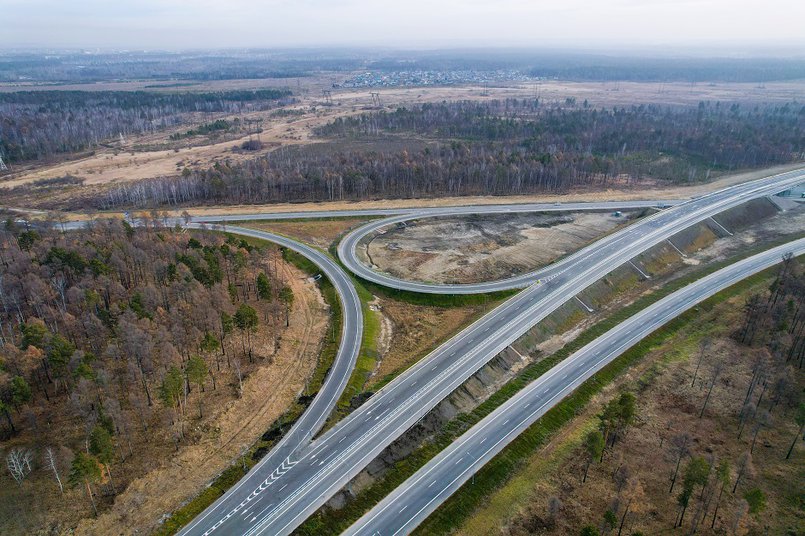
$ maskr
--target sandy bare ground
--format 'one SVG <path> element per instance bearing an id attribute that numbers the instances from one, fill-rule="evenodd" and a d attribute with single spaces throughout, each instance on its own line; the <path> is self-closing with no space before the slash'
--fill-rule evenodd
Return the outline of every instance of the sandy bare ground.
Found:
<path id="1" fill-rule="evenodd" d="M 221 158 L 242 159 L 265 153 L 285 145 L 299 145 L 309 143 L 312 129 L 337 117 L 361 113 L 370 108 L 372 89 L 340 90 L 333 94 L 333 106 L 323 106 L 320 89 L 340 80 L 330 74 L 305 83 L 305 88 L 297 90 L 298 103 L 288 107 L 304 113 L 290 119 L 272 116 L 273 110 L 243 114 L 244 118 L 263 118 L 264 131 L 260 138 L 267 145 L 263 150 L 246 154 L 233 153 L 232 149 L 245 141 L 248 137 L 200 146 L 170 150 L 131 152 L 130 148 L 139 145 L 166 142 L 172 133 L 187 130 L 191 125 L 154 135 L 146 135 L 126 140 L 123 150 L 99 148 L 94 155 L 78 160 L 23 169 L 6 176 L 1 186 L 12 187 L 44 178 L 60 177 L 68 174 L 84 178 L 88 186 L 179 174 L 184 167 L 207 167 Z M 618 82 L 603 83 L 584 82 L 543 81 L 535 84 L 515 84 L 505 87 L 486 88 L 475 86 L 413 88 L 380 88 L 382 106 L 388 109 L 425 102 L 440 102 L 444 100 L 480 100 L 539 97 L 543 102 L 564 102 L 566 98 L 574 98 L 580 103 L 586 100 L 593 106 L 622 106 L 640 103 L 662 103 L 666 105 L 691 105 L 703 100 L 727 102 L 783 102 L 799 99 L 805 90 L 805 81 L 770 83 L 760 87 L 755 84 L 669 84 Z M 216 85 L 214 89 L 264 87 L 272 84 L 265 81 L 239 81 L 227 85 Z M 100 87 L 82 86 L 88 89 L 100 89 Z"/>
<path id="2" fill-rule="evenodd" d="M 242 451 L 253 443 L 288 406 L 303 388 L 306 378 L 313 372 L 327 324 L 326 306 L 316 286 L 305 279 L 304 274 L 294 267 L 286 266 L 288 283 L 296 296 L 290 318 L 290 327 L 285 333 L 271 365 L 262 367 L 245 381 L 243 396 L 223 408 L 217 421 L 198 443 L 181 449 L 174 457 L 159 464 L 157 468 L 131 483 L 125 491 L 117 497 L 112 508 L 97 519 L 84 519 L 78 527 L 75 533 L 89 535 L 148 533 L 154 528 L 163 515 L 172 511 L 194 496 L 216 475 L 228 466 Z M 269 350 L 256 348 L 256 352 L 273 353 Z"/>
<path id="3" fill-rule="evenodd" d="M 311 127 L 330 121 L 336 115 L 311 113 L 310 117 L 304 117 L 290 121 L 273 119 L 271 124 L 263 130 L 260 137 L 265 146 L 262 150 L 249 152 L 234 152 L 243 142 L 250 139 L 248 135 L 235 139 L 207 145 L 175 149 L 138 152 L 114 149 L 100 149 L 92 156 L 37 169 L 16 173 L 0 184 L 5 187 L 14 187 L 41 179 L 70 175 L 84 178 L 86 186 L 136 180 L 154 177 L 177 175 L 186 167 L 197 168 L 206 168 L 218 161 L 227 158 L 235 162 L 256 157 L 284 145 L 309 143 L 309 135 Z M 127 145 L 133 145 L 156 140 L 143 138 L 132 138 Z M 268 122 L 268 111 L 244 115 L 250 118 L 261 116 Z"/>
<path id="4" fill-rule="evenodd" d="M 471 283 L 498 279 L 533 270 L 576 250 L 604 234 L 626 224 L 626 215 L 617 217 L 610 213 L 575 213 L 571 214 L 522 214 L 479 217 L 458 217 L 423 219 L 403 228 L 391 228 L 384 234 L 375 236 L 362 251 L 364 259 L 382 271 L 404 279 L 443 283 Z"/>

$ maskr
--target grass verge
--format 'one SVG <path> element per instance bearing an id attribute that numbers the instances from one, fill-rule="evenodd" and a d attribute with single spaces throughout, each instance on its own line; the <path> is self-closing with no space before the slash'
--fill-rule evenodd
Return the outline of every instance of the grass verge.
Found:
<path id="1" fill-rule="evenodd" d="M 375 367 L 379 356 L 377 347 L 380 324 L 379 315 L 368 305 L 375 297 L 359 284 L 354 284 L 360 300 L 364 323 L 360 350 L 356 362 L 355 368 L 350 376 L 347 386 L 339 398 L 337 405 L 327 424 L 331 426 L 351 410 L 353 398 L 361 394 L 367 381 Z"/>
<path id="2" fill-rule="evenodd" d="M 418 306 L 457 307 L 483 304 L 486 308 L 490 304 L 494 305 L 520 291 L 516 290 L 474 295 L 450 295 L 428 294 L 393 289 L 376 284 L 351 274 L 341 263 L 337 256 L 337 241 L 333 241 L 327 252 L 350 276 L 360 299 L 364 320 L 364 327 L 360 351 L 356 364 L 347 385 L 338 402 L 335 410 L 328 420 L 323 431 L 327 429 L 354 410 L 362 401 L 361 397 L 368 394 L 365 389 L 368 380 L 374 370 L 380 356 L 377 347 L 380 328 L 380 315 L 368 305 L 377 297 L 391 299 Z M 403 371 L 398 372 L 383 378 L 380 383 L 371 387 L 376 391 Z"/>

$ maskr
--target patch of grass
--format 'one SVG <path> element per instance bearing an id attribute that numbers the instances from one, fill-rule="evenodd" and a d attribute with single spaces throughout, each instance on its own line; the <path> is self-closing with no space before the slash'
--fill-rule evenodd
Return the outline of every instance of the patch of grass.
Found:
<path id="1" fill-rule="evenodd" d="M 393 289 L 376 284 L 356 277 L 367 290 L 377 295 L 420 306 L 453 307 L 458 307 L 484 305 L 510 297 L 523 289 L 517 289 L 486 293 L 465 295 L 459 294 L 432 294 Z"/>
<path id="2" fill-rule="evenodd" d="M 371 382 L 371 389 L 376 392 L 387 384 L 431 353 L 437 348 L 449 340 L 464 329 L 484 316 L 487 312 L 492 310 L 501 304 L 503 300 L 491 301 L 488 306 L 483 309 L 477 308 L 472 315 L 462 322 L 451 325 L 451 330 L 442 336 L 435 339 L 431 343 L 427 348 L 414 354 L 405 364 L 386 374 L 382 377 Z"/>
<path id="3" fill-rule="evenodd" d="M 379 355 L 377 347 L 380 324 L 380 319 L 378 313 L 370 308 L 369 304 L 375 297 L 361 285 L 356 283 L 355 287 L 361 302 L 364 322 L 361 345 L 355 368 L 344 391 L 339 399 L 335 413 L 331 417 L 332 424 L 338 420 L 352 409 L 352 399 L 363 392 L 366 383 L 376 365 Z"/>
<path id="4" fill-rule="evenodd" d="M 482 304 L 486 307 L 498 305 L 504 299 L 520 291 L 516 290 L 467 296 L 461 295 L 435 295 L 391 289 L 365 280 L 352 274 L 341 265 L 350 275 L 361 302 L 364 321 L 364 327 L 360 350 L 355 367 L 344 391 L 340 397 L 335 410 L 328 420 L 324 430 L 326 430 L 355 409 L 354 399 L 365 394 L 365 387 L 380 357 L 377 347 L 380 329 L 380 314 L 370 308 L 369 304 L 377 296 L 419 306 L 452 307 L 459 307 Z M 402 372 L 401 370 L 387 376 L 372 386 L 373 392 L 380 388 Z M 327 253 L 337 262 L 341 264 L 336 251 L 336 242 L 334 242 Z"/>
<path id="5" fill-rule="evenodd" d="M 461 533 L 482 534 L 494 534 L 499 530 L 501 521 L 508 517 L 507 513 L 513 511 L 513 505 L 522 506 L 529 498 L 535 485 L 533 474 L 549 474 L 558 470 L 561 466 L 573 453 L 576 448 L 581 445 L 586 434 L 597 427 L 599 419 L 595 416 L 590 416 L 577 424 L 574 428 L 557 442 L 555 442 L 552 451 L 547 456 L 535 453 L 531 455 L 525 467 L 504 486 L 490 497 L 489 501 L 464 523 L 460 529 Z"/>
<path id="6" fill-rule="evenodd" d="M 344 221 L 364 221 L 368 222 L 373 220 L 387 217 L 382 215 L 374 216 L 368 215 L 356 215 L 352 216 L 313 217 L 284 218 L 243 220 L 225 222 L 230 225 L 245 226 L 256 224 L 260 224 L 276 222 L 301 223 L 323 222 Z M 217 222 L 221 224 L 224 222 Z"/>
<path id="7" fill-rule="evenodd" d="M 229 467 L 207 488 L 187 504 L 174 512 L 153 534 L 157 536 L 170 536 L 177 533 L 180 529 L 190 522 L 206 508 L 225 493 L 226 491 L 246 474 L 241 463 Z M 254 464 L 247 462 L 245 466 L 250 467 Z"/>
<path id="8" fill-rule="evenodd" d="M 343 319 L 340 299 L 336 290 L 329 279 L 324 275 L 317 281 L 325 302 L 329 306 L 330 314 L 330 325 L 328 330 L 329 334 L 326 338 L 314 372 L 307 384 L 305 395 L 309 396 L 316 395 L 333 363 L 339 347 Z M 281 248 L 283 259 L 292 264 L 310 276 L 320 274 L 321 270 L 311 261 L 302 255 L 292 250 L 285 248 Z"/>
<path id="9" fill-rule="evenodd" d="M 560 322 L 557 327 L 556 333 L 563 333 L 568 331 L 580 323 L 586 317 L 585 313 L 578 309 L 571 313 Z"/>

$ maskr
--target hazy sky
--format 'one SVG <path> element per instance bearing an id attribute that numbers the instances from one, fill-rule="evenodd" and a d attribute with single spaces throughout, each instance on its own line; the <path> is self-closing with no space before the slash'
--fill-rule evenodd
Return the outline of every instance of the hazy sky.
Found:
<path id="1" fill-rule="evenodd" d="M 479 46 L 554 46 L 587 48 L 598 45 L 712 45 L 737 44 L 742 47 L 773 46 L 805 50 L 803 26 L 805 19 L 805 0 L 395 0 L 0 0 L 0 47 L 31 47 L 177 48 L 313 46 L 322 45 L 382 45 L 402 47 Z"/>

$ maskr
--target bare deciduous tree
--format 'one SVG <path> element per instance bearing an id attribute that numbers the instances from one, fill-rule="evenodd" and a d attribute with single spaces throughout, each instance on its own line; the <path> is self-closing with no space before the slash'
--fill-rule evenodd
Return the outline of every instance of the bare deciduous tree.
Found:
<path id="1" fill-rule="evenodd" d="M 750 448 L 750 453 L 753 453 L 757 438 L 759 434 L 763 429 L 771 426 L 773 421 L 771 415 L 767 411 L 763 411 L 757 414 L 755 425 L 753 427 L 753 436 Z"/>
<path id="2" fill-rule="evenodd" d="M 668 493 L 672 493 L 677 479 L 679 468 L 684 457 L 690 455 L 690 447 L 692 443 L 692 439 L 690 435 L 686 433 L 681 433 L 676 435 L 671 439 L 672 451 L 676 458 L 675 470 L 671 479 L 671 485 Z"/>
<path id="3" fill-rule="evenodd" d="M 709 349 L 712 344 L 711 338 L 707 337 L 701 340 L 700 346 L 700 350 L 691 384 L 691 387 L 694 387 L 701 364 L 705 355 Z"/>
<path id="4" fill-rule="evenodd" d="M 723 363 L 719 361 L 714 364 L 711 377 L 710 386 L 700 413 L 699 418 L 702 418 L 705 410 L 710 398 L 715 384 L 723 369 Z"/>
<path id="5" fill-rule="evenodd" d="M 7 467 L 11 475 L 20 487 L 24 479 L 29 475 L 32 470 L 33 451 L 27 448 L 15 447 L 10 450 L 6 457 Z"/>
<path id="6" fill-rule="evenodd" d="M 749 452 L 745 452 L 739 459 L 737 466 L 737 470 L 736 477 L 732 492 L 734 494 L 736 491 L 739 484 L 745 476 L 753 474 L 752 456 Z"/>
<path id="7" fill-rule="evenodd" d="M 44 454 L 44 459 L 45 465 L 53 474 L 62 494 L 64 493 L 63 483 L 61 481 L 58 458 L 56 453 L 52 447 L 46 447 Z"/>

